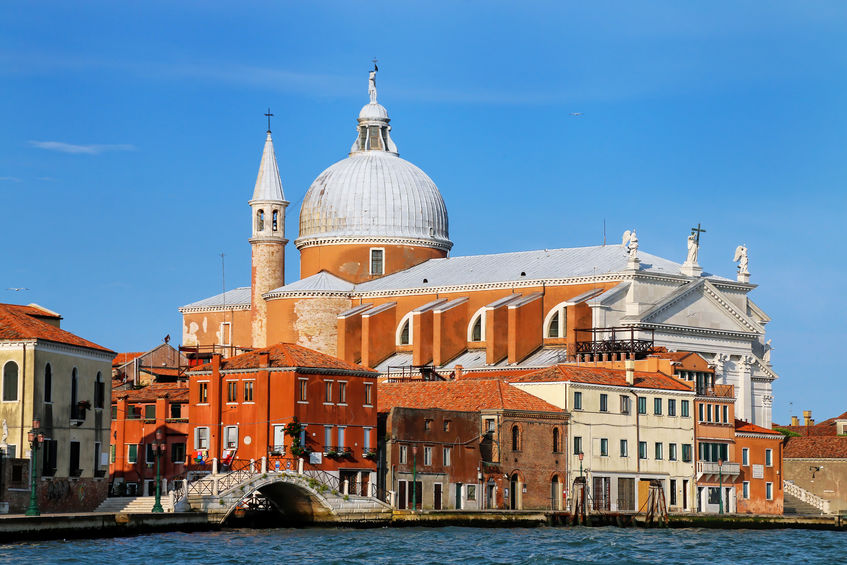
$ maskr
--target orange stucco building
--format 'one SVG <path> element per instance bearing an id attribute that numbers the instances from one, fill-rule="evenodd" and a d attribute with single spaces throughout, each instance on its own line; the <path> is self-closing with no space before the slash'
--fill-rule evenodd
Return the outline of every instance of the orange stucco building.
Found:
<path id="1" fill-rule="evenodd" d="M 367 494 L 375 473 L 377 410 L 376 372 L 293 344 L 281 343 L 224 359 L 220 354 L 214 354 L 211 363 L 195 367 L 188 372 L 191 417 L 188 438 L 189 457 L 193 463 L 229 465 L 236 460 L 265 460 L 269 468 L 298 468 L 301 458 L 306 469 L 319 469 L 335 475 L 350 485 L 350 491 Z"/>

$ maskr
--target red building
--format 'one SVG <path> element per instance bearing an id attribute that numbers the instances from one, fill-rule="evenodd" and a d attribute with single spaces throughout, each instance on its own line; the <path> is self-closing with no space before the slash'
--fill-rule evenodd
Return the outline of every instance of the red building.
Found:
<path id="1" fill-rule="evenodd" d="M 140 389 L 113 391 L 111 430 L 112 440 L 110 448 L 110 473 L 113 495 L 143 495 L 152 496 L 155 492 L 156 463 L 153 446 L 156 441 L 156 432 L 160 430 L 167 446 L 166 451 L 160 458 L 163 492 L 167 492 L 168 484 L 174 480 L 183 478 L 186 470 L 186 444 L 188 432 L 188 383 L 155 383 Z"/>
<path id="2" fill-rule="evenodd" d="M 375 477 L 377 409 L 376 372 L 294 344 L 281 343 L 224 359 L 219 354 L 213 355 L 212 362 L 189 370 L 191 421 L 188 442 L 192 462 L 216 462 L 224 466 L 234 460 L 259 460 L 265 456 L 271 469 L 277 464 L 293 468 L 301 457 L 307 469 L 320 469 L 347 481 L 351 491 L 366 494 Z"/>
<path id="3" fill-rule="evenodd" d="M 784 498 L 783 481 L 783 435 L 779 432 L 739 420 L 735 420 L 735 449 L 741 465 L 740 475 L 735 485 L 737 498 L 737 512 L 759 514 L 782 514 Z"/>

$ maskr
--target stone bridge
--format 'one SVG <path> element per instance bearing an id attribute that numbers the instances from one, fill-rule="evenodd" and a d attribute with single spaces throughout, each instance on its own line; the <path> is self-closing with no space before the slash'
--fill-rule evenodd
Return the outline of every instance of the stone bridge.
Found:
<path id="1" fill-rule="evenodd" d="M 374 495 L 374 489 L 370 488 L 372 496 L 362 496 L 348 493 L 346 483 L 339 483 L 337 478 L 322 471 L 303 471 L 302 462 L 297 470 L 267 470 L 265 463 L 251 462 L 240 469 L 226 473 L 214 473 L 187 485 L 187 492 L 181 493 L 175 504 L 175 511 L 193 511 L 206 512 L 212 522 L 222 523 L 237 509 L 242 502 L 253 498 L 255 492 L 260 493 L 280 514 L 294 521 L 306 523 L 373 523 L 390 522 L 393 509 Z"/>

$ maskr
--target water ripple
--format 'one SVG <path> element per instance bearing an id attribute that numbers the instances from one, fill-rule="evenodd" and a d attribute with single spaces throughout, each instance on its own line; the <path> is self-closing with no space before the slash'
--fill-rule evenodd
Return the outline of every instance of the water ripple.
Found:
<path id="1" fill-rule="evenodd" d="M 273 562 L 339 565 L 405 564 L 435 565 L 517 564 L 550 565 L 588 563 L 626 565 L 644 565 L 666 563 L 761 565 L 769 563 L 800 563 L 807 564 L 844 562 L 847 551 L 847 535 L 840 532 L 794 530 L 718 530 L 696 529 L 658 530 L 603 528 L 486 529 L 447 527 L 443 528 L 387 528 L 363 530 L 323 528 L 256 530 L 233 529 L 201 533 L 167 533 L 126 538 L 40 542 L 0 545 L 0 563 L 28 563 L 40 565 L 120 563 L 124 565 L 141 565 L 171 563 L 260 564 Z"/>

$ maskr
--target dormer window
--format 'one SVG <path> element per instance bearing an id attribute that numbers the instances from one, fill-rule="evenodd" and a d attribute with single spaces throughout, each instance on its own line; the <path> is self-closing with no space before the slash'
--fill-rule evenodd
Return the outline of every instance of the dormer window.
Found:
<path id="1" fill-rule="evenodd" d="M 260 232 L 264 230 L 264 211 L 260 209 L 257 213 L 256 224 L 256 231 Z"/>
<path id="2" fill-rule="evenodd" d="M 272 231 L 276 232 L 277 230 L 278 232 L 278 216 L 279 212 L 275 209 L 272 214 Z"/>

